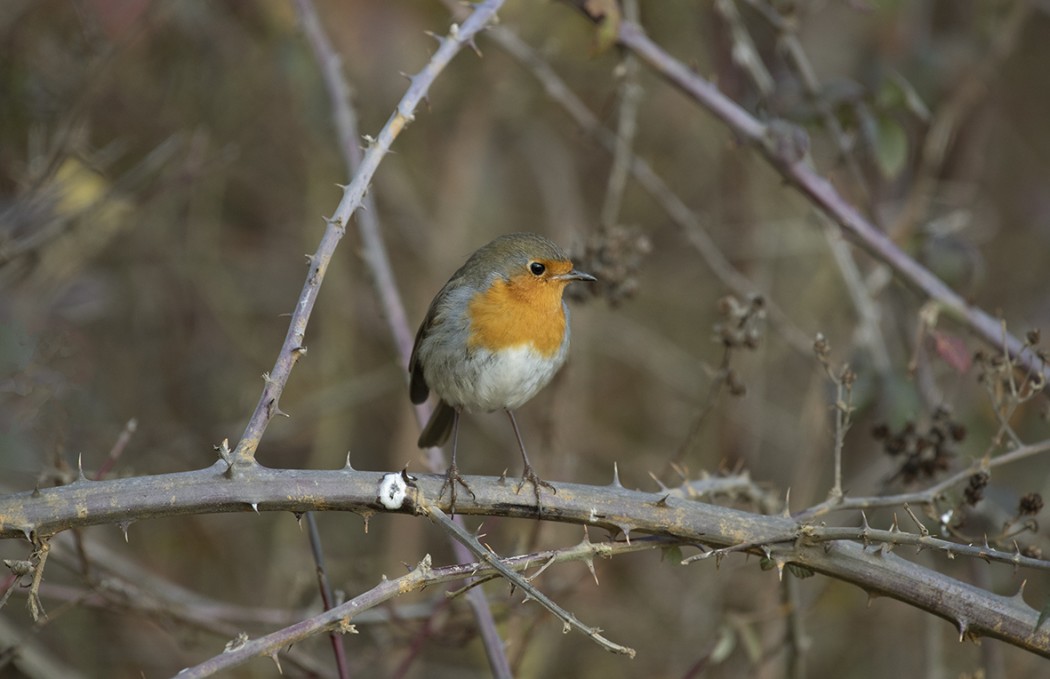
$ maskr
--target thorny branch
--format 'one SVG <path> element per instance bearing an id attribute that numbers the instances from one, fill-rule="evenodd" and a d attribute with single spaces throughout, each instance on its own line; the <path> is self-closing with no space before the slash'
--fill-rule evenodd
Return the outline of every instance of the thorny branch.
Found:
<path id="1" fill-rule="evenodd" d="M 636 541 L 632 543 L 593 543 L 586 539 L 574 547 L 516 556 L 492 562 L 484 561 L 433 568 L 430 555 L 426 555 L 414 569 L 406 575 L 390 580 L 385 578 L 374 588 L 332 609 L 254 640 L 244 637 L 231 643 L 225 652 L 194 667 L 185 669 L 177 675 L 181 679 L 209 676 L 219 671 L 232 668 L 257 657 L 270 657 L 279 666 L 278 654 L 293 644 L 326 631 L 342 633 L 357 633 L 354 621 L 359 615 L 390 599 L 435 585 L 478 577 L 487 577 L 507 571 L 515 575 L 537 565 L 542 565 L 541 570 L 551 564 L 578 560 L 590 564 L 596 556 L 610 558 L 615 555 L 674 546 L 674 541 L 653 539 Z"/>
<path id="2" fill-rule="evenodd" d="M 545 499 L 545 517 L 609 530 L 623 535 L 654 534 L 717 548 L 747 545 L 768 553 L 779 567 L 796 564 L 918 607 L 956 623 L 965 634 L 991 636 L 1050 658 L 1050 628 L 1035 628 L 1038 614 L 1019 597 L 1002 597 L 880 550 L 876 554 L 859 542 L 836 540 L 831 542 L 783 541 L 799 532 L 802 522 L 787 517 L 758 514 L 694 501 L 694 483 L 656 493 L 633 491 L 617 486 L 598 487 L 564 483 L 557 484 L 559 492 Z M 0 537 L 47 536 L 68 528 L 166 516 L 241 511 L 351 511 L 366 515 L 383 510 L 376 497 L 383 474 L 350 470 L 321 471 L 267 469 L 256 465 L 229 479 L 222 461 L 200 471 L 97 482 L 83 479 L 69 485 L 0 497 Z M 460 514 L 535 518 L 535 506 L 515 493 L 512 485 L 490 477 L 467 477 L 478 499 L 461 509 Z M 423 497 L 437 497 L 443 478 L 439 475 L 423 475 L 414 482 Z M 419 503 L 407 502 L 397 511 L 414 513 Z"/>

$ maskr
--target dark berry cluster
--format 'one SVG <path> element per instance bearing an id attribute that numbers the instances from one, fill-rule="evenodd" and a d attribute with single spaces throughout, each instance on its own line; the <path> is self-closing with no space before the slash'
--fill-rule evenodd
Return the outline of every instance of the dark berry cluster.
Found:
<path id="1" fill-rule="evenodd" d="M 873 437 L 882 443 L 884 451 L 893 458 L 901 460 L 897 475 L 907 485 L 919 479 L 928 479 L 947 469 L 955 454 L 954 445 L 964 440 L 966 436 L 966 430 L 963 425 L 952 420 L 950 412 L 945 408 L 937 408 L 928 427 L 924 431 L 913 421 L 906 422 L 899 431 L 894 431 L 886 424 L 879 424 L 873 430 Z"/>
<path id="2" fill-rule="evenodd" d="M 1023 496 L 1019 503 L 1019 514 L 1023 516 L 1033 516 L 1039 513 L 1043 507 L 1043 501 L 1040 494 L 1035 492 L 1031 492 Z"/>
<path id="3" fill-rule="evenodd" d="M 989 479 L 988 473 L 982 471 L 971 476 L 964 492 L 964 497 L 967 504 L 974 507 L 983 497 L 983 493 L 988 483 Z"/>

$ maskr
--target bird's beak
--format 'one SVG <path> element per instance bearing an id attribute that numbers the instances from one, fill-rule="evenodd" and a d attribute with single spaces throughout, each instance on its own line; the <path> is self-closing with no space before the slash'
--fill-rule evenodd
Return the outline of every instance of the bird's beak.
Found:
<path id="1" fill-rule="evenodd" d="M 594 282 L 597 280 L 593 275 L 573 269 L 568 272 L 557 277 L 559 279 L 569 281 L 576 280 L 590 282 Z"/>

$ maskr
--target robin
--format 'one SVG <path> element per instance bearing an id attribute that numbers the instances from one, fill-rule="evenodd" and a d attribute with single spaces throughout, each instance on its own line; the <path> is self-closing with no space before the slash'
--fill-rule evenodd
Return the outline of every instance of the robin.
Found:
<path id="1" fill-rule="evenodd" d="M 553 241 L 531 232 L 503 235 L 475 251 L 435 296 L 417 333 L 409 364 L 411 401 L 416 404 L 424 403 L 431 390 L 441 399 L 417 441 L 420 448 L 440 446 L 452 439 L 451 461 L 441 492 L 451 487 L 451 505 L 454 512 L 457 482 L 474 496 L 473 492 L 457 470 L 456 455 L 460 414 L 465 410 L 490 412 L 502 409 L 508 414 L 523 458 L 524 469 L 517 493 L 527 480 L 533 484 L 538 506 L 540 485 L 557 492 L 552 485 L 540 479 L 532 468 L 513 412 L 547 385 L 566 360 L 570 337 L 569 312 L 562 298 L 566 285 L 573 281 L 596 281 L 592 275 L 574 269 L 571 261 Z"/>

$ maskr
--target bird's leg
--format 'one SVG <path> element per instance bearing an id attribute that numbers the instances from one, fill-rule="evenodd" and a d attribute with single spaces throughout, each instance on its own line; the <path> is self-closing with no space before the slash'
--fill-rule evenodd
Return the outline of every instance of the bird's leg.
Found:
<path id="1" fill-rule="evenodd" d="M 558 490 L 551 484 L 541 479 L 535 472 L 532 467 L 528 458 L 521 434 L 512 411 L 508 409 L 506 411 L 510 419 L 522 455 L 524 466 L 523 474 L 515 492 L 519 494 L 526 481 L 532 483 L 538 509 L 540 506 L 540 486 L 546 487 L 556 494 Z"/>
<path id="2" fill-rule="evenodd" d="M 450 488 L 450 514 L 455 516 L 456 490 L 456 484 L 459 484 L 471 494 L 472 499 L 476 500 L 476 496 L 468 484 L 459 473 L 456 463 L 456 455 L 458 443 L 458 435 L 460 412 L 459 408 L 455 408 L 453 412 L 453 422 L 451 446 L 451 463 L 447 470 L 445 480 L 439 492 L 438 501 L 442 497 L 445 491 L 446 487 Z"/>

